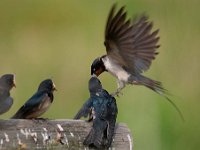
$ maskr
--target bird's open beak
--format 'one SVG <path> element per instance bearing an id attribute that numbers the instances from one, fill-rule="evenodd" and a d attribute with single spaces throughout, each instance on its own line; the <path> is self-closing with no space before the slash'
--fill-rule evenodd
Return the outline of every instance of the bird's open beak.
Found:
<path id="1" fill-rule="evenodd" d="M 16 84 L 14 83 L 13 82 L 13 87 L 17 88 L 16 87 Z"/>
<path id="2" fill-rule="evenodd" d="M 17 88 L 16 87 L 16 82 L 15 77 L 14 75 L 13 82 L 13 87 Z"/>
<path id="3" fill-rule="evenodd" d="M 53 82 L 53 91 L 57 91 L 55 84 Z"/>

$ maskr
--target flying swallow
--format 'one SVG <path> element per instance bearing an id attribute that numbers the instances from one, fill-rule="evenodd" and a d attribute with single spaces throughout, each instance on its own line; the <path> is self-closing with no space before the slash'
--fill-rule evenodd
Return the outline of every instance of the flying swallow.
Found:
<path id="1" fill-rule="evenodd" d="M 113 138 L 116 120 L 118 111 L 116 102 L 115 98 L 110 95 L 107 91 L 103 89 L 101 83 L 98 79 L 97 77 L 92 77 L 89 82 L 89 85 L 90 97 L 85 103 L 79 111 L 74 118 L 75 119 L 80 119 L 81 117 L 85 117 L 89 116 L 89 120 L 93 122 L 92 128 L 91 130 L 85 139 L 83 143 L 85 145 L 94 147 L 99 148 L 109 148 L 111 145 Z"/>
<path id="2" fill-rule="evenodd" d="M 47 110 L 53 101 L 54 97 L 53 92 L 56 90 L 55 85 L 51 79 L 47 79 L 43 81 L 42 81 L 39 86 L 37 92 L 29 99 L 27 101 L 16 113 L 12 118 L 13 119 L 34 119 L 40 116 L 47 111 Z"/>
<path id="3" fill-rule="evenodd" d="M 98 77 L 102 72 L 107 71 L 111 74 L 117 79 L 118 83 L 118 88 L 116 94 L 120 93 L 120 90 L 124 88 L 126 84 L 132 84 L 143 85 L 159 93 L 164 92 L 164 90 L 160 82 L 150 79 L 140 74 L 147 70 L 148 70 L 153 60 L 158 53 L 156 51 L 159 46 L 158 44 L 159 38 L 157 35 L 159 30 L 152 31 L 153 23 L 148 21 L 148 17 L 144 15 L 138 17 L 134 20 L 126 19 L 127 12 L 125 11 L 123 7 L 115 14 L 116 6 L 117 5 L 113 5 L 109 14 L 106 26 L 105 33 L 105 39 L 104 46 L 105 44 L 107 54 L 100 57 L 94 60 L 91 66 L 91 74 L 96 74 Z"/>
<path id="4" fill-rule="evenodd" d="M 6 74 L 0 77 L 0 114 L 2 114 L 6 112 L 10 109 L 13 104 L 13 99 L 10 95 L 10 90 L 14 87 L 16 87 L 15 80 L 15 75 L 13 74 Z"/>

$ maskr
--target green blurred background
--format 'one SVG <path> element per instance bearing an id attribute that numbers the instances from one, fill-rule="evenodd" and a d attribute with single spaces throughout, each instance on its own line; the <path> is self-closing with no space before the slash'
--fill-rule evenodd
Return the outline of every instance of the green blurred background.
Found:
<path id="1" fill-rule="evenodd" d="M 111 6 L 116 1 L 100 0 L 97 1 L 89 0 L 80 1 L 76 0 L 51 0 L 47 1 L 43 0 L 0 0 L 0 74 L 11 73 L 16 73 L 17 88 L 12 90 L 12 95 L 15 100 L 12 109 L 7 113 L 0 117 L 2 119 L 6 119 L 12 116 L 17 110 L 36 90 L 40 82 L 47 78 L 52 78 L 57 86 L 58 92 L 55 93 L 55 100 L 49 111 L 42 117 L 54 118 L 72 118 L 77 111 L 89 96 L 88 89 L 88 81 L 90 77 L 90 65 L 95 57 L 105 54 L 105 49 L 103 44 L 105 23 Z M 124 95 L 117 99 L 119 111 L 118 122 L 122 122 L 127 123 L 133 134 L 135 150 L 195 150 L 200 149 L 200 104 L 199 100 L 200 94 L 200 82 L 199 78 L 200 68 L 199 62 L 200 56 L 200 0 L 118 0 L 118 6 L 126 5 L 130 17 L 145 12 L 150 16 L 150 20 L 153 20 L 155 29 L 160 28 L 160 42 L 161 46 L 158 51 L 161 52 L 153 63 L 150 70 L 144 74 L 152 78 L 163 82 L 166 88 L 173 94 L 172 98 L 182 111 L 186 121 L 183 123 L 175 110 L 165 99 L 146 88 L 139 86 L 127 86 L 123 91 Z M 113 92 L 116 88 L 116 84 L 115 79 L 110 75 L 105 73 L 100 76 L 103 85 L 109 92 Z"/>

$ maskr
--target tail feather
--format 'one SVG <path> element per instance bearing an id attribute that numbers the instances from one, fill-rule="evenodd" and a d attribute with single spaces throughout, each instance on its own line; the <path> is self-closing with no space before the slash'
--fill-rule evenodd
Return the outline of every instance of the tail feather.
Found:
<path id="1" fill-rule="evenodd" d="M 101 132 L 96 131 L 93 129 L 92 128 L 89 134 L 88 134 L 83 143 L 85 145 L 94 147 L 98 148 L 102 148 L 103 138 L 103 132 L 99 131 Z"/>
<path id="2" fill-rule="evenodd" d="M 25 108 L 24 105 L 10 118 L 13 119 L 26 119 L 27 114 L 29 111 L 29 109 Z"/>
<path id="3" fill-rule="evenodd" d="M 9 119 L 26 119 L 21 115 L 17 114 L 13 116 Z"/>
<path id="4" fill-rule="evenodd" d="M 87 137 L 85 139 L 83 143 L 83 144 L 88 146 L 90 147 L 92 147 L 90 146 L 95 147 L 99 149 L 103 149 L 105 145 L 104 140 L 104 134 L 107 128 L 107 123 L 106 121 L 101 119 L 97 117 L 97 119 L 96 117 L 93 121 L 93 125 L 91 130 Z"/>
<path id="5" fill-rule="evenodd" d="M 176 110 L 179 114 L 179 115 L 184 123 L 185 120 L 184 117 L 181 111 L 174 102 L 165 95 L 163 95 L 167 100 L 167 101 L 171 103 L 172 105 Z"/>
<path id="6" fill-rule="evenodd" d="M 162 86 L 162 83 L 158 81 L 153 80 L 144 76 L 140 76 L 137 81 L 138 83 L 147 87 L 159 94 L 161 95 L 165 95 L 169 92 Z"/>
<path id="7" fill-rule="evenodd" d="M 163 87 L 161 82 L 153 80 L 144 76 L 140 75 L 141 76 L 137 77 L 137 79 L 133 81 L 136 81 L 136 84 L 143 85 L 149 88 L 160 95 L 164 97 L 165 97 L 165 98 L 176 110 L 180 116 L 183 122 L 184 120 L 184 118 L 182 112 L 180 110 L 173 101 L 169 98 L 168 99 L 169 92 Z"/>
<path id="8" fill-rule="evenodd" d="M 20 112 L 22 111 L 18 111 L 15 115 L 10 118 L 13 119 L 24 119 L 23 115 L 24 114 Z"/>
<path id="9" fill-rule="evenodd" d="M 115 126 L 116 120 L 112 121 L 111 121 L 107 124 L 109 125 L 107 129 L 107 139 L 106 137 L 105 142 L 107 144 L 105 144 L 108 149 L 111 145 L 113 140 L 113 139 L 115 128 Z"/>

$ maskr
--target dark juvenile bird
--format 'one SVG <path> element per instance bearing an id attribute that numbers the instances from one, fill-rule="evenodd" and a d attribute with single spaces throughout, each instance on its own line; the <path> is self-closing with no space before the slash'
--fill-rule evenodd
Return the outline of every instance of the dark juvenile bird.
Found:
<path id="1" fill-rule="evenodd" d="M 155 58 L 158 53 L 156 51 L 159 47 L 158 43 L 159 39 L 158 34 L 159 30 L 152 31 L 153 23 L 148 21 L 148 17 L 144 15 L 139 16 L 134 19 L 126 19 L 127 13 L 122 6 L 116 13 L 116 5 L 113 5 L 109 14 L 108 17 L 105 30 L 105 37 L 104 46 L 105 44 L 107 54 L 95 59 L 91 66 L 91 75 L 95 74 L 95 75 L 99 76 L 102 72 L 107 71 L 117 79 L 118 86 L 117 90 L 113 94 L 113 96 L 118 95 L 123 88 L 124 88 L 126 84 L 137 85 L 141 85 L 145 86 L 159 94 L 167 98 L 167 99 L 177 110 L 181 114 L 179 109 L 175 105 L 166 95 L 167 91 L 162 86 L 161 82 L 145 77 L 142 73 L 148 70 L 152 62 Z"/>
<path id="2" fill-rule="evenodd" d="M 101 83 L 98 79 L 97 77 L 92 77 L 89 82 L 89 85 L 90 97 L 85 103 L 79 111 L 74 118 L 75 119 L 80 119 L 81 117 L 85 117 L 89 116 L 89 120 L 94 122 L 91 130 L 85 139 L 83 144 L 88 146 L 92 146 L 100 149 L 103 148 L 109 148 L 112 142 L 114 133 L 115 125 L 116 120 L 118 111 L 116 102 L 115 98 L 110 95 L 107 91 L 103 89 Z"/>
<path id="3" fill-rule="evenodd" d="M 13 99 L 10 95 L 10 90 L 14 87 L 16 87 L 15 82 L 15 75 L 13 74 L 6 74 L 0 77 L 0 114 L 2 114 L 8 111 L 11 107 L 13 103 Z"/>
<path id="4" fill-rule="evenodd" d="M 12 118 L 13 119 L 32 119 L 36 118 L 40 116 L 47 111 L 47 110 L 53 101 L 54 97 L 53 92 L 56 90 L 55 85 L 51 79 L 47 79 L 43 81 L 42 81 L 39 86 L 37 92 L 28 100 L 27 101 L 16 113 Z"/>

